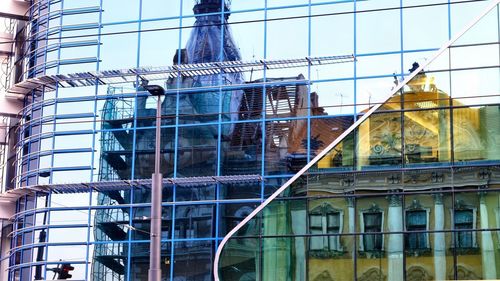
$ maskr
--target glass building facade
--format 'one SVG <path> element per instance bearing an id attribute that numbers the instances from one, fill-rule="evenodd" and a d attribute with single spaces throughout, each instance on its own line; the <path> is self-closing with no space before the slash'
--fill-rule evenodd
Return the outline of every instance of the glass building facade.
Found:
<path id="1" fill-rule="evenodd" d="M 17 132 L 16 157 L 6 187 L 23 192 L 18 200 L 10 234 L 8 281 L 52 279 L 54 269 L 67 262 L 74 266 L 73 280 L 147 280 L 151 210 L 151 175 L 154 171 L 156 98 L 144 90 L 145 79 L 167 90 L 161 102 L 161 172 L 164 177 L 161 239 L 162 281 L 250 280 L 490 280 L 500 278 L 500 8 L 496 0 L 336 0 L 168 0 L 33 0 L 24 32 L 26 39 L 13 66 L 21 70 L 17 83 L 39 81 L 26 93 Z M 219 72 L 203 72 L 211 65 L 219 66 Z M 164 65 L 175 73 L 164 78 Z M 56 78 L 66 77 L 66 83 L 51 83 Z M 335 60 L 333 55 L 353 58 Z M 88 81 L 77 80 L 85 74 Z"/>

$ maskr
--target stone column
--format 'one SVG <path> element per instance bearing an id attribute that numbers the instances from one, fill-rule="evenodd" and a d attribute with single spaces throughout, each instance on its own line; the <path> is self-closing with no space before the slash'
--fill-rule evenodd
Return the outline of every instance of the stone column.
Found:
<path id="1" fill-rule="evenodd" d="M 445 232 L 435 232 L 433 241 L 434 259 L 434 267 L 435 271 L 434 274 L 435 280 L 446 280 L 446 251 Z M 434 194 L 434 230 L 439 231 L 444 229 L 445 216 L 443 200 L 443 194 Z"/>
<path id="2" fill-rule="evenodd" d="M 389 234 L 387 244 L 388 271 L 387 278 L 388 281 L 398 281 L 404 279 L 403 246 L 403 234 Z M 388 218 L 387 224 L 389 232 L 399 232 L 403 231 L 402 207 L 401 196 L 392 195 L 387 199 L 389 199 Z"/>
<path id="3" fill-rule="evenodd" d="M 293 238 L 295 250 L 295 265 L 294 280 L 306 280 L 306 268 L 307 252 L 306 243 L 306 238 L 302 237 L 297 237 Z M 306 226 L 307 218 L 307 211 L 304 203 L 304 208 L 299 208 L 291 211 L 292 227 L 292 233 L 297 234 L 307 233 L 307 224 Z"/>
<path id="4" fill-rule="evenodd" d="M 347 229 L 348 233 L 354 233 L 356 232 L 355 225 L 356 214 L 355 209 L 355 201 L 354 197 L 349 197 L 346 199 L 347 203 L 348 224 Z M 359 250 L 359 245 L 357 245 L 355 241 L 359 241 L 359 240 L 358 236 L 351 236 L 353 245 L 351 250 L 352 257 L 354 257 L 356 252 L 358 248 Z"/>
<path id="5" fill-rule="evenodd" d="M 271 280 L 276 281 L 290 281 L 292 275 L 290 272 L 291 259 L 290 242 L 290 238 L 278 238 L 268 237 L 262 239 L 263 248 L 263 252 L 262 256 L 263 260 L 262 267 L 263 271 L 262 276 L 263 281 Z M 290 233 L 290 227 L 288 217 L 288 202 L 273 202 L 263 210 L 263 234 L 266 236 L 278 236 Z"/>
<path id="6" fill-rule="evenodd" d="M 353 197 L 349 197 L 348 199 L 347 197 L 348 215 L 348 233 L 355 233 L 355 216 L 356 216 L 354 203 L 354 199 Z"/>
<path id="7" fill-rule="evenodd" d="M 481 231 L 481 247 L 482 265 L 483 279 L 488 280 L 493 280 L 497 279 L 494 244 L 493 243 L 491 231 Z M 480 196 L 480 225 L 481 229 L 489 229 L 488 212 L 486 201 L 486 197 L 483 193 Z"/>

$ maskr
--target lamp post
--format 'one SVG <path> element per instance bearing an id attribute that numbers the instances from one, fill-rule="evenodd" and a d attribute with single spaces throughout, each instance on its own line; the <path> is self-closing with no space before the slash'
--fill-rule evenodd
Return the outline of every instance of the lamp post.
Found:
<path id="1" fill-rule="evenodd" d="M 161 270 L 160 266 L 161 258 L 161 224 L 162 220 L 161 216 L 162 210 L 161 203 L 162 205 L 162 175 L 160 172 L 160 152 L 161 130 L 161 102 L 160 97 L 165 94 L 165 90 L 160 85 L 147 85 L 147 81 L 143 81 L 142 87 L 146 90 L 153 96 L 157 97 L 156 123 L 155 144 L 155 163 L 154 167 L 155 171 L 152 175 L 151 198 L 151 215 L 150 238 L 150 262 L 148 274 L 148 281 L 161 281 Z"/>

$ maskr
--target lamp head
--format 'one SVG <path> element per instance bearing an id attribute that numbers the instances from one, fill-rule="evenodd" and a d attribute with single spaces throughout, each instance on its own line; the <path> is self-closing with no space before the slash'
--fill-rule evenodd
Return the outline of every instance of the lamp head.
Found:
<path id="1" fill-rule="evenodd" d="M 161 96 L 165 94 L 165 92 L 164 88 L 158 85 L 144 85 L 143 88 L 149 92 L 152 96 Z"/>

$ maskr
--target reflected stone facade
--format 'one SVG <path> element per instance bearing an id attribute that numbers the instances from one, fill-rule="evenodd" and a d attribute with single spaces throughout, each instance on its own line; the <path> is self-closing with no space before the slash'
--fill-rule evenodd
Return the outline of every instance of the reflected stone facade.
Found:
<path id="1" fill-rule="evenodd" d="M 313 160 L 313 165 L 286 188 L 278 191 L 279 197 L 265 203 L 262 211 L 252 215 L 252 221 L 248 226 L 263 225 L 251 232 L 244 225 L 222 245 L 219 277 L 223 280 L 243 280 L 248 273 L 266 280 L 440 280 L 453 279 L 496 280 L 499 255 L 494 246 L 500 241 L 493 229 L 496 222 L 491 217 L 497 217 L 500 170 L 498 164 L 498 124 L 500 113 L 498 104 L 489 104 L 477 107 L 467 105 L 465 100 L 454 98 L 439 88 L 432 73 L 426 73 L 416 62 L 413 77 L 401 85 L 397 81 L 391 97 L 380 105 L 365 111 L 351 128 L 342 130 L 349 134 L 340 137 L 339 142 L 319 158 Z M 252 253 L 239 249 L 245 246 L 263 245 Z M 448 49 L 457 48 L 452 40 Z M 432 62 L 424 67 L 433 69 Z M 438 53 L 436 60 L 444 53 Z"/>

